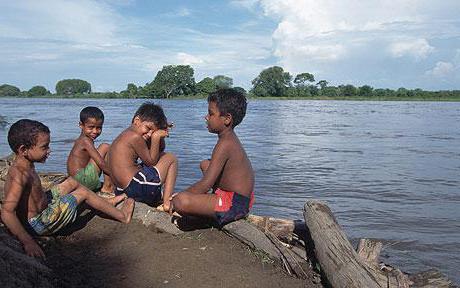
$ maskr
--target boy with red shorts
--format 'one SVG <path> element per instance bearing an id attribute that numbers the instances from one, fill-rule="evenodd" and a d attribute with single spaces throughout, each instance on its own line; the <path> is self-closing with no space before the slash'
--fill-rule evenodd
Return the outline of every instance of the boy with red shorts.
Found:
<path id="1" fill-rule="evenodd" d="M 248 214 L 253 202 L 254 174 L 252 167 L 243 147 L 234 131 L 235 127 L 241 122 L 245 115 L 247 104 L 245 96 L 241 93 L 233 89 L 222 89 L 208 95 L 208 113 L 205 118 L 209 132 L 217 134 L 218 140 L 215 146 L 210 160 L 204 160 L 199 164 L 203 174 L 203 178 L 179 194 L 172 195 L 172 208 L 180 214 L 185 215 L 205 216 L 214 219 L 221 226 L 244 217 Z M 213 193 L 207 194 L 212 187 Z"/>

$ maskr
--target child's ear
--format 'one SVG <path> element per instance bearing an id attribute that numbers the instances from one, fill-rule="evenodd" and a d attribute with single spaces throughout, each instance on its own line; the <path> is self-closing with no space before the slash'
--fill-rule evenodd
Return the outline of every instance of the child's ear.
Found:
<path id="1" fill-rule="evenodd" d="M 19 155 L 26 156 L 27 152 L 28 149 L 24 146 L 26 145 L 20 145 L 18 149 L 18 151 L 17 149 Z"/>
<path id="2" fill-rule="evenodd" d="M 82 128 L 83 128 L 84 125 L 85 124 L 80 121 L 79 123 L 79 127 Z"/>
<path id="3" fill-rule="evenodd" d="M 225 117 L 224 122 L 225 125 L 228 126 L 232 123 L 233 119 L 232 115 L 229 113 L 228 113 L 223 117 Z"/>

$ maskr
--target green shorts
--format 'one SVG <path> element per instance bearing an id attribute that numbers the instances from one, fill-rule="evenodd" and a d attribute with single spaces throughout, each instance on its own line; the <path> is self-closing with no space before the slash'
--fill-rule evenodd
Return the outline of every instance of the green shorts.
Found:
<path id="1" fill-rule="evenodd" d="M 46 192 L 48 200 L 48 206 L 40 213 L 28 221 L 33 230 L 39 235 L 50 235 L 55 233 L 61 229 L 75 221 L 77 214 L 77 200 L 74 195 L 69 194 L 61 196 L 58 187 L 54 185 L 51 190 Z"/>
<path id="2" fill-rule="evenodd" d="M 101 183 L 99 178 L 101 173 L 91 161 L 85 168 L 80 169 L 77 173 L 73 178 L 81 184 L 86 187 L 90 190 L 95 191 L 99 190 L 101 186 Z"/>

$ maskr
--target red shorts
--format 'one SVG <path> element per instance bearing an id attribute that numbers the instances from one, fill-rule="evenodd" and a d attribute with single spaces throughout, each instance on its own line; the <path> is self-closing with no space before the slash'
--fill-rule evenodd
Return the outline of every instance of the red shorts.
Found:
<path id="1" fill-rule="evenodd" d="M 216 214 L 217 222 L 222 226 L 226 224 L 237 220 L 243 218 L 249 214 L 249 211 L 252 207 L 254 200 L 254 192 L 251 193 L 250 198 L 237 193 L 233 192 L 226 191 L 219 188 L 214 192 L 218 198 L 218 202 L 215 206 L 214 210 Z"/>

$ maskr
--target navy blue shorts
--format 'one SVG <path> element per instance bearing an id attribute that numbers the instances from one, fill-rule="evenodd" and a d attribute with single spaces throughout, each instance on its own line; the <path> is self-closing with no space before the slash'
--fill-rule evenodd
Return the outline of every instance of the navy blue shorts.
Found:
<path id="1" fill-rule="evenodd" d="M 161 203 L 162 197 L 162 187 L 160 177 L 158 170 L 154 167 L 147 166 L 141 163 L 141 170 L 137 173 L 136 173 L 126 189 L 122 189 L 117 187 L 115 194 L 119 195 L 125 192 L 129 198 L 132 198 L 136 201 L 145 203 L 151 206 L 153 206 Z"/>

